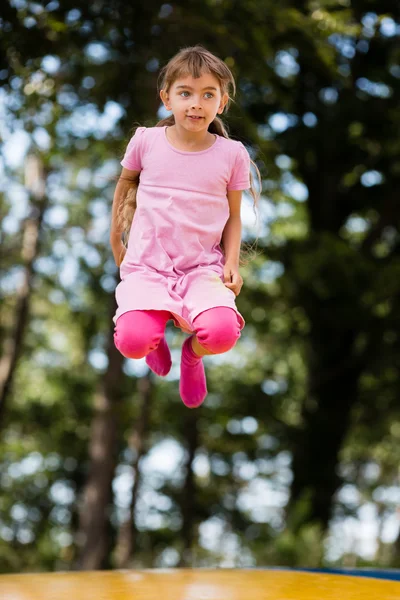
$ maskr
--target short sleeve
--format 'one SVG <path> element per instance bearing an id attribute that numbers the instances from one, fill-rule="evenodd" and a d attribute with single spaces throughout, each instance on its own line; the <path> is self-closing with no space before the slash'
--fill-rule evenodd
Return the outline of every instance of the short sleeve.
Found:
<path id="1" fill-rule="evenodd" d="M 227 186 L 227 190 L 245 190 L 250 188 L 250 157 L 248 152 L 241 142 L 238 145 L 238 149 L 232 170 L 230 179 Z"/>
<path id="2" fill-rule="evenodd" d="M 142 170 L 143 142 L 143 133 L 147 127 L 138 127 L 135 132 L 133 136 L 129 142 L 125 152 L 125 154 L 120 164 L 124 167 L 130 170 L 138 171 Z"/>

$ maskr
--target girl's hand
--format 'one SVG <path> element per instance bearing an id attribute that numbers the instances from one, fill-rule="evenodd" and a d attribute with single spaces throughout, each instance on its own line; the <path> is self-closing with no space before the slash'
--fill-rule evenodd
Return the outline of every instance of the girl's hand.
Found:
<path id="1" fill-rule="evenodd" d="M 239 295 L 241 288 L 243 284 L 243 280 L 239 272 L 237 264 L 232 264 L 226 263 L 224 267 L 224 282 L 225 286 L 232 290 L 236 296 Z"/>

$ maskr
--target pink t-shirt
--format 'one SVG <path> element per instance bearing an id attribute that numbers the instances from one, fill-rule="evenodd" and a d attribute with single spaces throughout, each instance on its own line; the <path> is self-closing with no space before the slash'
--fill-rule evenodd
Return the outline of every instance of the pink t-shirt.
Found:
<path id="1" fill-rule="evenodd" d="M 121 165 L 129 170 L 140 171 L 140 179 L 136 200 L 137 206 L 130 232 L 127 251 L 120 268 L 122 282 L 117 290 L 118 309 L 117 316 L 128 310 L 139 309 L 158 309 L 169 310 L 182 319 L 177 321 L 189 332 L 195 314 L 213 306 L 230 306 L 236 310 L 233 292 L 222 283 L 224 258 L 220 245 L 222 234 L 229 215 L 228 190 L 245 190 L 249 188 L 250 157 L 243 143 L 216 135 L 214 144 L 205 150 L 194 152 L 180 150 L 171 145 L 166 136 L 166 126 L 156 127 L 139 127 L 129 142 Z"/>
<path id="2" fill-rule="evenodd" d="M 210 147 L 204 150 L 195 152 L 180 150 L 171 145 L 166 136 L 166 130 L 167 126 L 150 128 L 138 127 L 128 144 L 124 157 L 120 164 L 127 169 L 141 171 L 140 182 L 146 182 L 151 172 L 151 182 L 159 179 L 167 194 L 169 185 L 169 190 L 175 194 L 182 182 L 184 189 L 199 193 L 203 192 L 226 196 L 226 190 L 247 190 L 250 186 L 249 174 L 250 160 L 248 152 L 241 142 L 229 139 L 216 135 L 215 143 Z M 202 172 L 192 168 L 192 157 L 198 157 L 202 168 Z M 190 170 L 182 172 L 188 166 Z M 168 157 L 168 165 L 164 164 Z"/>

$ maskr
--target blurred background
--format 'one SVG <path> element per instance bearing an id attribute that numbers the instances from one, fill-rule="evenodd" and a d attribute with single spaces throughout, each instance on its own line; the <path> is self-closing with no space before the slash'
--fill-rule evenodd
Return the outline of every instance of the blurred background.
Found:
<path id="1" fill-rule="evenodd" d="M 400 567 L 400 403 L 400 234 L 400 6 L 397 0 L 283 0 L 206 0 L 126 3 L 118 0 L 29 2 L 25 0 L 5 0 L 0 13 L 0 219 L 1 252 L 0 261 L 0 572 L 143 567 L 377 566 Z M 114 291 L 119 279 L 109 244 L 112 199 L 122 157 L 134 125 L 153 126 L 164 114 L 157 91 L 158 70 L 181 48 L 199 43 L 218 55 L 233 70 L 238 94 L 224 118 L 232 138 L 243 141 L 262 173 L 263 187 L 256 222 L 250 197 L 243 200 L 243 240 L 250 243 L 258 236 L 259 256 L 241 270 L 245 284 L 236 302 L 247 323 L 237 347 L 225 355 L 204 358 L 210 392 L 202 408 L 190 412 L 180 401 L 178 389 L 180 350 L 185 335 L 170 322 L 166 331 L 175 364 L 165 380 L 152 375 L 143 360 L 125 360 L 113 346 Z"/>

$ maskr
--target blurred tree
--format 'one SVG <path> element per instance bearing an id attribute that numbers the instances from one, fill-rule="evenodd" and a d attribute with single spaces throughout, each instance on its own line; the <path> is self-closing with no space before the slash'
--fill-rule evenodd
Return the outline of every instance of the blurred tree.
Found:
<path id="1" fill-rule="evenodd" d="M 115 550 L 115 563 L 117 568 L 126 568 L 129 566 L 131 559 L 135 556 L 137 547 L 136 514 L 135 514 L 138 495 L 141 478 L 140 464 L 143 457 L 146 452 L 150 413 L 153 397 L 153 386 L 151 372 L 140 380 L 139 379 L 138 390 L 142 396 L 142 401 L 141 410 L 130 439 L 129 447 L 134 453 L 134 459 L 132 475 L 133 482 L 130 503 L 126 518 L 119 527 L 117 540 Z"/>
<path id="2" fill-rule="evenodd" d="M 117 406 L 121 396 L 121 380 L 124 357 L 118 352 L 114 344 L 113 335 L 113 327 L 108 330 L 107 351 L 108 366 L 99 383 L 94 402 L 95 407 L 90 438 L 89 455 L 90 460 L 88 477 L 84 487 L 83 496 L 80 512 L 80 527 L 77 535 L 82 547 L 78 560 L 78 564 L 81 569 L 94 570 L 103 567 L 110 553 L 107 531 L 109 526 L 109 520 L 112 485 L 117 457 L 116 455 L 119 425 L 117 417 Z M 115 313 L 116 303 L 114 297 L 110 303 L 110 321 Z"/>
<path id="3" fill-rule="evenodd" d="M 45 192 L 45 174 L 39 158 L 32 155 L 26 160 L 25 175 L 25 186 L 32 196 L 30 213 L 23 226 L 21 257 L 23 265 L 23 279 L 16 294 L 13 322 L 6 337 L 3 341 L 3 353 L 0 359 L 0 424 L 5 413 L 7 400 L 12 389 L 12 385 L 16 368 L 23 349 L 23 339 L 27 322 L 29 318 L 29 308 L 34 272 L 33 266 L 39 251 L 39 241 L 44 214 L 47 204 L 47 200 Z"/>

